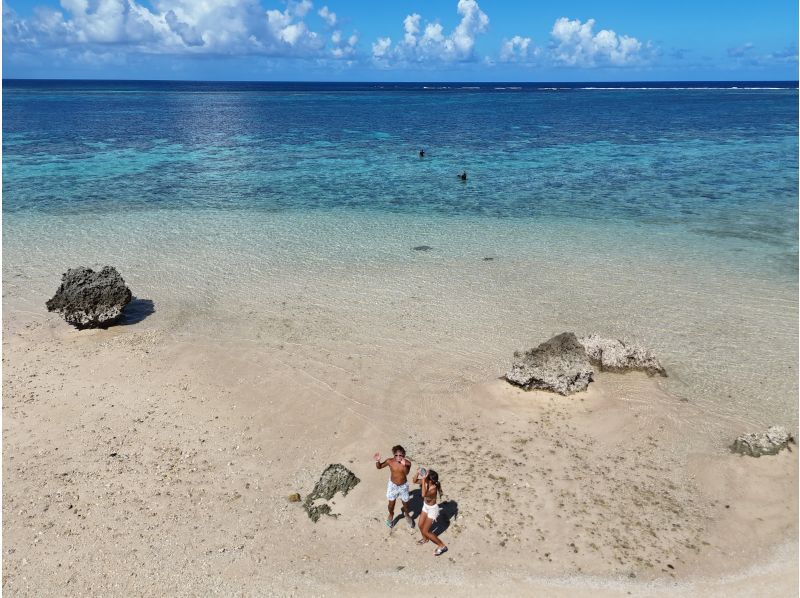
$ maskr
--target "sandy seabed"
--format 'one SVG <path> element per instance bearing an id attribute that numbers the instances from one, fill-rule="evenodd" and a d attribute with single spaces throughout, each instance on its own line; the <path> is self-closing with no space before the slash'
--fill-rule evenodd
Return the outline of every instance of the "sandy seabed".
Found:
<path id="1" fill-rule="evenodd" d="M 419 591 L 424 587 L 437 596 L 534 595 L 561 596 L 788 596 L 797 594 L 798 466 L 796 450 L 760 460 L 727 453 L 715 435 L 703 435 L 708 415 L 666 393 L 657 381 L 641 374 L 600 374 L 588 392 L 570 397 L 521 391 L 496 378 L 463 379 L 458 364 L 469 357 L 395 342 L 393 350 L 342 341 L 336 348 L 293 342 L 259 342 L 172 333 L 151 319 L 99 331 L 74 331 L 56 316 L 5 308 L 3 348 L 3 590 L 13 596 L 118 595 L 372 596 Z M 390 533 L 384 525 L 387 471 L 376 471 L 371 456 L 377 449 L 388 455 L 394 443 L 404 444 L 414 464 L 438 470 L 450 516 L 441 537 L 451 550 L 437 559 L 402 522 Z M 328 463 L 346 464 L 362 481 L 346 496 L 333 498 L 333 516 L 312 524 L 299 504 L 287 501 L 289 493 L 307 494 Z"/>

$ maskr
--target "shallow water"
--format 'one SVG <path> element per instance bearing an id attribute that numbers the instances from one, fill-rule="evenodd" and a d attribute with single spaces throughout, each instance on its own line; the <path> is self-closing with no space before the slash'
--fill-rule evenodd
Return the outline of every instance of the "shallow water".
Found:
<path id="1" fill-rule="evenodd" d="M 417 351 L 431 356 L 428 375 L 476 382 L 502 374 L 514 349 L 530 347 L 565 329 L 637 340 L 656 349 L 670 373 L 664 387 L 732 428 L 777 423 L 797 427 L 797 89 L 590 90 L 456 93 L 423 89 L 304 90 L 125 86 L 44 88 L 19 84 L 4 88 L 3 230 L 6 319 L 23 310 L 39 313 L 66 268 L 80 264 L 116 264 L 138 297 L 152 301 L 155 311 L 137 324 L 187 335 L 324 348 L 335 353 L 376 346 L 402 360 Z M 455 178 L 463 167 L 469 172 L 466 184 Z"/>

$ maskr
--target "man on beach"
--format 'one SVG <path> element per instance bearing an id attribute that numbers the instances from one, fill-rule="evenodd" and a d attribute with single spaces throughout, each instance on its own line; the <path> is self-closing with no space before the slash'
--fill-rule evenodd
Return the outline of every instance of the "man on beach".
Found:
<path id="1" fill-rule="evenodd" d="M 409 488 L 407 477 L 411 467 L 411 462 L 405 457 L 405 450 L 401 445 L 397 445 L 392 448 L 393 457 L 381 462 L 380 453 L 375 453 L 374 457 L 377 470 L 388 466 L 390 470 L 390 479 L 387 486 L 388 512 L 389 516 L 386 522 L 387 527 L 392 528 L 394 524 L 394 512 L 396 500 L 399 496 L 401 503 L 401 509 L 406 521 L 410 528 L 414 527 L 413 520 L 408 512 Z"/>

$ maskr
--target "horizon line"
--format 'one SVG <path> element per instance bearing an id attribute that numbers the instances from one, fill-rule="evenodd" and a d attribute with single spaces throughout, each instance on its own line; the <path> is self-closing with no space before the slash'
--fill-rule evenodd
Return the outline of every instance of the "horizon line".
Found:
<path id="1" fill-rule="evenodd" d="M 176 79 L 156 78 L 152 79 L 126 78 L 117 79 L 111 78 L 81 78 L 9 77 L 3 77 L 1 81 L 57 81 L 102 82 L 110 81 L 129 82 L 172 82 L 195 83 L 271 83 L 340 84 L 427 84 L 450 83 L 489 84 L 545 84 L 549 83 L 566 84 L 579 84 L 662 83 L 787 83 L 800 84 L 800 80 L 796 79 L 643 79 L 621 80 L 528 80 L 524 81 L 516 80 L 483 80 L 479 81 L 469 80 L 304 80 L 264 79 L 260 80 L 250 79 Z"/>

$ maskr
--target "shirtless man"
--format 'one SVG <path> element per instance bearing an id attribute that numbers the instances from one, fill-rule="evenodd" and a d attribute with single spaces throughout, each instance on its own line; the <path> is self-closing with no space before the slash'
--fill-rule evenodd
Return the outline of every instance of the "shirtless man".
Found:
<path id="1" fill-rule="evenodd" d="M 392 448 L 393 457 L 381 462 L 380 453 L 375 453 L 374 457 L 377 470 L 390 467 L 390 480 L 387 487 L 388 511 L 389 516 L 386 522 L 387 527 L 392 528 L 394 524 L 394 512 L 396 499 L 400 497 L 402 507 L 401 508 L 406 521 L 410 528 L 414 528 L 414 523 L 408 511 L 409 487 L 407 476 L 411 467 L 411 462 L 405 457 L 405 450 L 401 445 L 397 445 Z"/>

